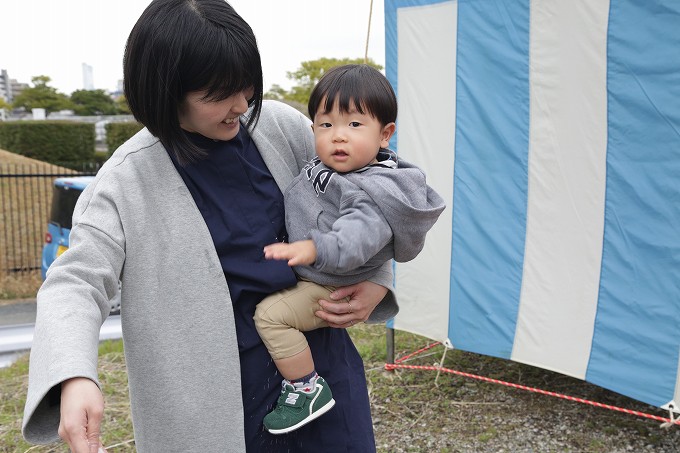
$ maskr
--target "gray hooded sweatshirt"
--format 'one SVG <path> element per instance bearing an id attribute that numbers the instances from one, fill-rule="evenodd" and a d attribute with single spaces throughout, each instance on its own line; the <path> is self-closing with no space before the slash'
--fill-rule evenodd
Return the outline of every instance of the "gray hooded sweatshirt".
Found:
<path id="1" fill-rule="evenodd" d="M 320 284 L 338 286 L 354 284 L 372 277 L 386 261 L 393 259 L 402 263 L 414 259 L 423 248 L 426 234 L 446 207 L 444 201 L 426 182 L 425 174 L 418 167 L 398 158 L 392 150 L 381 150 L 377 157 L 379 162 L 349 173 L 339 173 L 323 164 L 317 157 L 307 164 L 285 192 L 286 224 L 290 241 L 312 239 L 317 249 L 317 258 L 313 266 L 296 266 L 295 271 L 302 277 Z"/>

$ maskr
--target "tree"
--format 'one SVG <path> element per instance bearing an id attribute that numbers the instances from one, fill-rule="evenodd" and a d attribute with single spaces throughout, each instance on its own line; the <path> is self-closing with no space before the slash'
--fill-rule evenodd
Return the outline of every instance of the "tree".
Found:
<path id="1" fill-rule="evenodd" d="M 307 105 L 297 101 L 292 100 L 286 97 L 288 92 L 280 86 L 276 84 L 273 84 L 268 92 L 264 93 L 264 99 L 277 100 L 287 104 L 291 106 L 299 111 L 308 117 Z"/>
<path id="2" fill-rule="evenodd" d="M 76 90 L 71 95 L 71 101 L 74 106 L 74 112 L 79 115 L 113 115 L 117 113 L 117 107 L 112 98 L 102 90 Z"/>
<path id="3" fill-rule="evenodd" d="M 371 59 L 365 62 L 363 58 L 350 59 L 348 58 L 339 59 L 333 58 L 321 58 L 319 59 L 302 62 L 300 67 L 295 71 L 291 72 L 287 72 L 287 77 L 297 83 L 289 92 L 274 84 L 271 89 L 267 94 L 268 98 L 295 101 L 307 105 L 312 90 L 323 74 L 331 68 L 337 66 L 347 64 L 361 64 L 365 63 L 379 70 L 384 69 Z"/>
<path id="4" fill-rule="evenodd" d="M 11 105 L 6 102 L 3 98 L 0 98 L 0 111 L 1 109 L 5 109 L 9 110 L 11 107 Z"/>
<path id="5" fill-rule="evenodd" d="M 56 88 L 51 87 L 47 84 L 52 80 L 47 76 L 41 75 L 32 78 L 33 87 L 26 88 L 14 99 L 13 108 L 24 108 L 29 111 L 35 108 L 44 108 L 47 113 L 72 108 L 72 105 L 67 95 L 57 92 Z"/>
<path id="6" fill-rule="evenodd" d="M 119 115 L 120 114 L 131 114 L 131 112 L 128 104 L 125 95 L 121 95 L 116 98 L 114 102 L 116 106 Z"/>
<path id="7" fill-rule="evenodd" d="M 287 91 L 277 84 L 273 84 L 270 88 L 269 91 L 264 94 L 264 99 L 280 100 L 284 99 L 287 93 Z"/>

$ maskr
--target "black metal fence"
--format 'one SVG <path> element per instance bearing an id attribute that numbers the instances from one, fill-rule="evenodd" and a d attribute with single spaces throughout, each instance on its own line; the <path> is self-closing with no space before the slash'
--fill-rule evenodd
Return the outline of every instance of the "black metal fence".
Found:
<path id="1" fill-rule="evenodd" d="M 11 274 L 37 272 L 40 268 L 42 248 L 47 227 L 52 198 L 53 182 L 56 177 L 95 175 L 99 167 L 99 164 L 83 164 L 80 171 L 46 163 L 28 164 L 1 163 L 0 168 L 0 274 Z"/>

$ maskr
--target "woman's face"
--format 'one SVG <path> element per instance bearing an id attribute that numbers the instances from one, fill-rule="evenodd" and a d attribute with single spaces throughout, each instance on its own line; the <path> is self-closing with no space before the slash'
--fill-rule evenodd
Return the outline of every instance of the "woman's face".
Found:
<path id="1" fill-rule="evenodd" d="M 239 117 L 248 110 L 248 100 L 252 98 L 255 91 L 251 88 L 234 94 L 226 99 L 219 101 L 205 100 L 205 91 L 195 91 L 187 93 L 179 112 L 180 127 L 189 132 L 197 133 L 211 139 L 226 141 L 233 139 L 237 135 L 240 126 Z"/>

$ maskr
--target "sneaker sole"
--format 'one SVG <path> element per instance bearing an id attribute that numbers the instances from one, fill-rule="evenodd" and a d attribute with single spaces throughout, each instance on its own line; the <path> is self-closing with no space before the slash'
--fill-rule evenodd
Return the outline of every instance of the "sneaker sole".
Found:
<path id="1" fill-rule="evenodd" d="M 305 425 L 314 420 L 328 411 L 335 405 L 335 400 L 331 398 L 324 406 L 320 408 L 308 417 L 303 420 L 295 425 L 286 428 L 278 429 L 268 429 L 268 432 L 275 435 L 288 433 L 297 429 Z"/>

